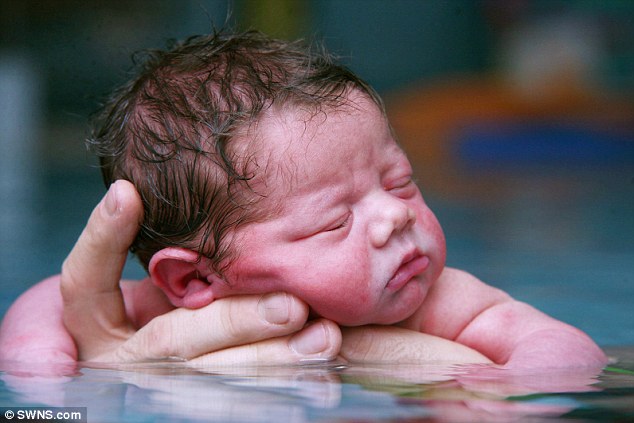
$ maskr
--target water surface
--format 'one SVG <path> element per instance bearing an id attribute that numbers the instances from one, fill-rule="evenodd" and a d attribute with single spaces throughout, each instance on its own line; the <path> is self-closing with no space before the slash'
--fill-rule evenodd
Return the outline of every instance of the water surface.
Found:
<path id="1" fill-rule="evenodd" d="M 206 369 L 188 369 L 172 363 L 151 363 L 113 368 L 81 368 L 4 364 L 0 389 L 0 407 L 36 406 L 87 407 L 88 422 L 187 422 L 210 421 L 233 422 L 388 422 L 453 422 L 476 421 L 491 422 L 530 421 L 634 421 L 634 348 L 612 348 L 607 351 L 615 361 L 601 372 L 581 369 L 517 373 L 481 366 L 469 368 L 426 364 L 363 365 L 359 366 L 336 363 L 321 363 L 301 366 Z"/>

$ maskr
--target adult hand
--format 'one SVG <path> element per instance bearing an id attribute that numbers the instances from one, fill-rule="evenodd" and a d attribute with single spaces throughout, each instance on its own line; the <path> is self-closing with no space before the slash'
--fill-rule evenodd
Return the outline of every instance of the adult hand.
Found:
<path id="1" fill-rule="evenodd" d="M 137 331 L 127 314 L 119 281 L 129 248 L 138 230 L 143 213 L 141 200 L 133 186 L 128 181 L 117 181 L 112 185 L 104 198 L 93 211 L 85 229 L 63 265 L 61 279 L 61 291 L 64 303 L 64 324 L 76 342 L 79 360 L 95 362 L 131 362 L 175 358 L 184 359 L 193 365 L 217 365 L 259 363 L 275 364 L 299 362 L 306 360 L 328 360 L 336 357 L 341 345 L 341 334 L 337 324 L 321 319 L 305 326 L 308 315 L 308 305 L 285 293 L 225 298 L 199 310 L 177 309 L 156 317 Z"/>
<path id="2" fill-rule="evenodd" d="M 434 365 L 481 364 L 490 364 L 492 361 L 479 352 L 466 346 L 450 340 L 412 330 L 394 326 L 383 326 L 369 325 L 369 326 L 342 328 L 343 340 L 339 356 L 352 363 L 370 362 L 380 364 L 430 364 Z M 411 369 L 405 369 L 413 377 L 418 379 L 419 375 L 411 374 Z"/>

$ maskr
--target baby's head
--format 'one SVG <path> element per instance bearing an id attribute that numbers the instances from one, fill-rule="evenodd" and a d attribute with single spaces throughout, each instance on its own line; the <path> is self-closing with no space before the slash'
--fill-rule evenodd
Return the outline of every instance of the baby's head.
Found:
<path id="1" fill-rule="evenodd" d="M 280 108 L 304 108 L 316 114 L 325 107 L 337 107 L 346 101 L 345 93 L 353 89 L 364 93 L 380 106 L 382 101 L 371 88 L 347 69 L 338 65 L 325 50 L 308 48 L 299 43 L 270 39 L 256 31 L 237 34 L 217 34 L 190 38 L 167 51 L 149 51 L 140 66 L 136 77 L 115 92 L 97 117 L 89 145 L 100 159 L 106 187 L 118 179 L 127 179 L 135 185 L 143 201 L 145 214 L 141 230 L 131 248 L 146 268 L 152 256 L 165 247 L 176 246 L 190 249 L 211 260 L 216 270 L 222 271 L 222 263 L 229 263 L 231 249 L 226 237 L 228 231 L 262 217 L 257 204 L 263 193 L 255 192 L 250 186 L 254 170 L 249 164 L 249 152 L 240 147 L 240 158 L 236 152 L 235 140 L 249 131 L 264 111 L 274 106 Z"/>
<path id="2" fill-rule="evenodd" d="M 269 39 L 258 33 L 193 38 L 167 52 L 152 53 L 137 78 L 117 92 L 102 114 L 92 143 L 101 160 L 107 185 L 120 178 L 132 181 L 139 191 L 145 207 L 144 222 L 133 248 L 153 279 L 175 306 L 200 307 L 221 296 L 286 291 L 306 301 L 315 313 L 342 324 L 395 323 L 412 314 L 444 267 L 445 247 L 441 228 L 412 180 L 412 167 L 394 139 L 378 95 L 365 83 L 322 51 L 311 51 L 298 44 Z"/>

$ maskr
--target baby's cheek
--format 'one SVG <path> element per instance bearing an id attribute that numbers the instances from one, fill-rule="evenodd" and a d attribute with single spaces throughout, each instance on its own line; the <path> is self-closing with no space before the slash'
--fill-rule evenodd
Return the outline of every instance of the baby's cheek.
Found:
<path id="1" fill-rule="evenodd" d="M 368 316 L 372 315 L 374 311 L 375 299 L 367 289 L 367 285 L 363 287 L 355 287 L 349 286 L 327 289 L 323 289 L 311 295 L 307 302 L 316 313 L 323 317 L 341 324 L 348 325 L 358 325 L 367 323 Z"/>
<path id="2" fill-rule="evenodd" d="M 321 254 L 319 265 L 315 267 L 314 260 L 314 253 L 310 258 L 313 263 L 307 263 L 303 269 L 309 269 L 313 271 L 303 270 L 303 274 L 299 275 L 297 271 L 295 277 L 302 282 L 294 285 L 296 295 L 308 303 L 312 310 L 321 316 L 342 324 L 363 324 L 373 312 L 379 295 L 373 282 L 371 261 L 362 248 L 348 248 L 344 250 L 333 250 Z"/>
<path id="3" fill-rule="evenodd" d="M 425 239 L 426 247 L 432 251 L 425 251 L 429 254 L 434 254 L 438 256 L 437 258 L 442 260 L 444 263 L 444 258 L 446 254 L 446 242 L 443 230 L 439 222 L 433 212 L 429 209 L 426 209 L 421 212 L 422 218 L 417 220 L 417 224 L 421 229 Z"/>
<path id="4" fill-rule="evenodd" d="M 354 326 L 367 323 L 366 320 L 368 314 L 370 314 L 367 308 L 369 303 L 361 301 L 357 298 L 350 298 L 334 298 L 328 301 L 313 307 L 314 311 L 319 315 L 342 325 Z"/>

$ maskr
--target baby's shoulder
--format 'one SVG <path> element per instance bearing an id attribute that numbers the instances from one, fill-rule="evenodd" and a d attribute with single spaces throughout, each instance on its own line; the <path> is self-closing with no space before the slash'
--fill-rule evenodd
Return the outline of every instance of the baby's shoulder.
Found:
<path id="1" fill-rule="evenodd" d="M 445 267 L 442 272 L 440 278 L 442 279 L 453 280 L 460 279 L 471 278 L 478 279 L 471 274 L 463 270 L 455 268 L 449 267 Z"/>
<path id="2" fill-rule="evenodd" d="M 508 294 L 501 290 L 484 282 L 470 273 L 463 270 L 452 268 L 445 268 L 435 284 L 432 286 L 428 300 L 436 303 L 445 303 L 449 304 L 453 307 L 461 303 L 472 303 L 484 300 L 487 302 L 508 300 L 510 298 Z"/>
<path id="3" fill-rule="evenodd" d="M 479 314 L 493 304 L 508 301 L 511 297 L 504 292 L 483 282 L 472 274 L 462 270 L 451 268 L 445 268 L 439 278 L 432 286 L 419 310 L 406 321 L 403 326 L 449 339 L 455 339 L 463 328 Z"/>
<path id="4" fill-rule="evenodd" d="M 470 289 L 487 287 L 488 285 L 483 282 L 477 277 L 466 271 L 454 268 L 446 267 L 441 274 L 436 284 L 437 287 L 441 287 L 447 289 L 454 289 L 461 287 L 470 288 Z"/>

